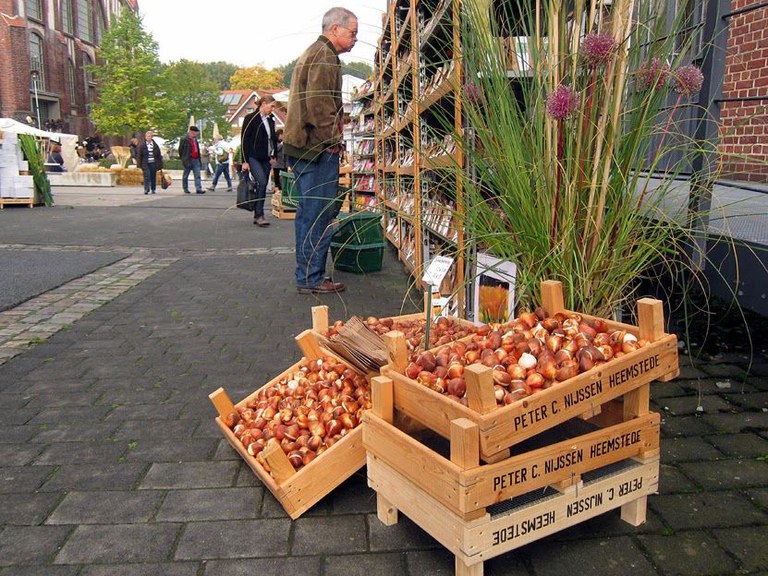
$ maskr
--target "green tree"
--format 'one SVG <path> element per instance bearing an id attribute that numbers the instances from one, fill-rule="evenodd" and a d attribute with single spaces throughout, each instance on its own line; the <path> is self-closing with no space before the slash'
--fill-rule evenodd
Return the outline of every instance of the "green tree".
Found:
<path id="1" fill-rule="evenodd" d="M 354 62 L 342 63 L 342 73 L 354 76 L 364 80 L 370 79 L 373 73 L 372 67 L 364 62 L 356 61 Z"/>
<path id="2" fill-rule="evenodd" d="M 268 89 L 278 88 L 284 85 L 284 79 L 282 74 L 278 69 L 268 70 L 264 67 L 260 65 L 236 70 L 230 79 L 232 89 L 237 90 L 245 90 Z"/>
<path id="3" fill-rule="evenodd" d="M 283 78 L 284 86 L 289 87 L 292 79 L 292 75 L 299 58 L 297 58 L 287 64 L 278 67 L 274 69 L 283 74 Z"/>
<path id="4" fill-rule="evenodd" d="M 219 85 L 214 81 L 209 79 L 205 64 L 183 59 L 178 62 L 169 63 L 164 72 L 164 84 L 166 96 L 172 104 L 174 112 L 166 117 L 162 126 L 158 126 L 164 136 L 172 138 L 183 135 L 187 130 L 189 118 L 194 115 L 196 124 L 201 128 L 203 138 L 211 138 L 213 123 L 217 122 L 223 134 L 226 130 L 226 107 L 219 98 Z"/>
<path id="5" fill-rule="evenodd" d="M 104 35 L 97 56 L 98 64 L 89 67 L 98 86 L 98 93 L 90 117 L 98 131 L 106 135 L 127 136 L 134 132 L 156 127 L 160 118 L 167 114 L 170 106 L 162 91 L 161 64 L 158 55 L 158 45 L 151 35 L 143 29 L 142 21 L 129 8 L 124 8 L 120 16 Z"/>
<path id="6" fill-rule="evenodd" d="M 231 89 L 230 78 L 239 67 L 234 64 L 221 61 L 213 62 L 202 63 L 206 71 L 207 78 L 217 84 L 219 90 L 227 90 Z"/>

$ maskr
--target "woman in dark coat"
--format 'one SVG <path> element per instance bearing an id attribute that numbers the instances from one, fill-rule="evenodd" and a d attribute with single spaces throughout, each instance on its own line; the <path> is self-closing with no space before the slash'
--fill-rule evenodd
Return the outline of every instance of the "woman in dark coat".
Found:
<path id="1" fill-rule="evenodd" d="M 275 129 L 275 122 L 272 112 L 276 104 L 275 100 L 270 94 L 258 100 L 257 111 L 247 115 L 244 120 L 241 141 L 241 160 L 245 178 L 250 171 L 255 183 L 254 224 L 261 227 L 270 225 L 264 215 L 264 208 L 266 191 L 271 171 L 271 167 L 277 155 L 278 144 Z"/>
<path id="2" fill-rule="evenodd" d="M 156 190 L 157 172 L 162 169 L 163 165 L 162 156 L 160 148 L 153 138 L 154 135 L 152 131 L 147 131 L 143 142 L 138 145 L 137 154 L 137 164 L 142 169 L 144 177 L 144 194 L 155 194 Z"/>

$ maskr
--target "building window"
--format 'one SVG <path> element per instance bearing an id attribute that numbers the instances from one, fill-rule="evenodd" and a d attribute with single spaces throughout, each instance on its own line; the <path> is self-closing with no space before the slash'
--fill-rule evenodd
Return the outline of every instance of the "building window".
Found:
<path id="1" fill-rule="evenodd" d="M 103 33 L 104 25 L 104 16 L 103 9 L 100 3 L 97 3 L 97 6 L 94 24 L 94 36 L 95 44 L 100 45 Z"/>
<path id="2" fill-rule="evenodd" d="M 93 79 L 92 72 L 90 67 L 93 63 L 92 58 L 87 53 L 83 53 L 84 88 L 86 106 L 90 105 L 92 99 Z"/>
<path id="3" fill-rule="evenodd" d="M 68 72 L 67 77 L 69 94 L 70 102 L 70 107 L 73 108 L 77 105 L 77 87 L 76 82 L 75 67 L 73 62 L 70 59 L 68 62 Z"/>
<path id="4" fill-rule="evenodd" d="M 29 38 L 30 72 L 31 89 L 45 90 L 46 86 L 45 61 L 44 56 L 44 45 L 42 37 L 35 33 L 30 33 Z"/>
<path id="5" fill-rule="evenodd" d="M 89 43 L 93 43 L 93 27 L 92 8 L 89 0 L 76 0 L 77 12 L 77 34 L 79 38 Z"/>
<path id="6" fill-rule="evenodd" d="M 34 19 L 42 22 L 43 19 L 42 2 L 41 0 L 26 0 L 25 4 L 26 10 L 26 14 L 27 18 Z"/>
<path id="7" fill-rule="evenodd" d="M 74 20 L 72 10 L 71 0 L 61 0 L 61 13 L 62 29 L 64 33 L 70 34 L 74 34 Z"/>

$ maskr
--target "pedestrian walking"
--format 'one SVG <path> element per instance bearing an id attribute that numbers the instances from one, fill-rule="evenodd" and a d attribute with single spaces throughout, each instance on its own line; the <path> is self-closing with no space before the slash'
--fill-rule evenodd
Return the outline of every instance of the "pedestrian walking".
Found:
<path id="1" fill-rule="evenodd" d="M 156 194 L 157 172 L 163 168 L 163 163 L 161 150 L 154 138 L 154 133 L 148 130 L 145 134 L 144 141 L 137 145 L 137 150 L 136 155 L 137 165 L 143 170 L 144 184 L 144 194 Z"/>
<path id="2" fill-rule="evenodd" d="M 190 126 L 187 134 L 180 139 L 179 148 L 179 153 L 184 169 L 182 177 L 182 186 L 184 193 L 189 194 L 188 180 L 190 172 L 193 173 L 195 189 L 197 194 L 206 194 L 202 187 L 201 174 L 201 145 L 198 139 L 200 132 L 198 126 Z"/>
<path id="3" fill-rule="evenodd" d="M 282 191 L 282 184 L 280 174 L 280 172 L 285 170 L 286 168 L 283 146 L 283 130 L 279 128 L 276 132 L 277 142 L 277 149 L 274 160 L 272 164 L 272 168 L 273 188 L 276 193 Z"/>
<path id="4" fill-rule="evenodd" d="M 265 197 L 271 171 L 271 167 L 277 151 L 277 141 L 274 116 L 272 112 L 276 104 L 274 97 L 266 95 L 257 102 L 255 111 L 245 116 L 243 123 L 241 150 L 242 170 L 251 174 L 255 183 L 254 224 L 260 227 L 270 226 L 264 215 Z"/>
<path id="5" fill-rule="evenodd" d="M 207 190 L 214 191 L 220 176 L 223 174 L 227 183 L 227 192 L 233 192 L 232 182 L 230 174 L 230 150 L 228 146 L 221 136 L 219 135 L 214 137 L 214 144 L 212 148 L 214 160 L 216 164 L 216 167 L 211 186 Z"/>

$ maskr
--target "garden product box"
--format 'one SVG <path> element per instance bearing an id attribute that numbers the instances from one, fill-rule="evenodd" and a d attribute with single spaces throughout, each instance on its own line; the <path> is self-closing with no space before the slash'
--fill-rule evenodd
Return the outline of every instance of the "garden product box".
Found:
<path id="1" fill-rule="evenodd" d="M 215 422 L 231 446 L 236 450 L 258 478 L 277 499 L 292 519 L 299 517 L 365 465 L 365 453 L 362 443 L 362 427 L 358 425 L 309 463 L 298 470 L 294 469 L 280 445 L 273 437 L 262 452 L 271 471 L 267 471 L 257 458 L 251 455 L 224 420 L 240 406 L 245 407 L 251 399 L 256 398 L 262 389 L 268 389 L 299 369 L 303 362 L 332 357 L 337 362 L 345 363 L 319 347 L 313 333 L 308 330 L 299 335 L 296 339 L 304 355 L 303 359 L 236 404 L 232 403 L 222 387 L 209 396 L 218 413 Z"/>
<path id="2" fill-rule="evenodd" d="M 481 456 L 486 462 L 506 458 L 510 447 L 572 418 L 599 413 L 602 405 L 611 400 L 624 397 L 628 417 L 649 395 L 649 384 L 654 380 L 670 380 L 679 374 L 677 342 L 676 336 L 664 332 L 663 310 L 661 301 L 643 298 L 638 303 L 638 326 L 604 320 L 611 329 L 624 330 L 648 341 L 647 345 L 589 370 L 504 406 L 497 406 L 494 396 L 493 381 L 489 374 L 479 377 L 473 365 L 464 369 L 467 376 L 467 406 L 433 390 L 404 375 L 407 359 L 395 333 L 387 334 L 391 362 L 381 373 L 393 379 L 395 408 L 443 436 L 449 438 L 451 422 L 462 417 L 478 425 Z M 564 310 L 561 283 L 548 281 L 542 284 L 542 306 L 552 314 Z"/>
<path id="3" fill-rule="evenodd" d="M 625 421 L 622 406 L 608 408 L 592 422 L 572 420 L 517 446 L 515 454 L 498 462 L 481 464 L 478 425 L 464 418 L 451 421 L 450 447 L 439 449 L 391 425 L 395 413 L 393 382 L 384 376 L 372 379 L 373 408 L 364 415 L 363 440 L 367 455 L 368 485 L 377 492 L 377 515 L 385 525 L 395 524 L 401 511 L 455 555 L 456 576 L 482 576 L 484 561 L 619 507 L 623 521 L 636 526 L 645 522 L 647 495 L 658 492 L 660 415 L 648 412 Z"/>
<path id="4" fill-rule="evenodd" d="M 387 243 L 383 242 L 372 243 L 361 245 L 346 243 L 331 242 L 331 254 L 335 269 L 358 274 L 363 274 L 380 271 L 382 269 L 384 250 Z"/>

